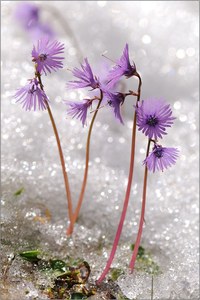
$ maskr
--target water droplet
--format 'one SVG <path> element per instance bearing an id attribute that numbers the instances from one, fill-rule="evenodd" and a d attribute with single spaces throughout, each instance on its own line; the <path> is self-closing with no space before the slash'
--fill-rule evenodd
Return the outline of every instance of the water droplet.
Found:
<path id="1" fill-rule="evenodd" d="M 144 35 L 142 38 L 142 42 L 145 44 L 150 44 L 151 42 L 151 37 L 148 35 Z"/>
<path id="2" fill-rule="evenodd" d="M 107 141 L 110 143 L 114 142 L 113 141 L 113 138 L 112 137 L 108 137 Z"/>
<path id="3" fill-rule="evenodd" d="M 101 161 L 99 157 L 96 157 L 95 160 L 96 163 L 100 163 L 100 161 Z"/>
<path id="4" fill-rule="evenodd" d="M 125 142 L 125 138 L 121 137 L 120 136 L 119 141 L 120 143 L 124 143 Z"/>
<path id="5" fill-rule="evenodd" d="M 182 49 L 178 49 L 176 52 L 176 54 L 177 58 L 182 59 L 185 57 L 185 51 Z"/>
<path id="6" fill-rule="evenodd" d="M 179 119 L 181 122 L 185 122 L 187 120 L 187 116 L 185 115 L 180 115 Z"/>
<path id="7" fill-rule="evenodd" d="M 176 101 L 173 106 L 174 106 L 174 109 L 179 110 L 181 107 L 181 102 L 177 101 Z"/>

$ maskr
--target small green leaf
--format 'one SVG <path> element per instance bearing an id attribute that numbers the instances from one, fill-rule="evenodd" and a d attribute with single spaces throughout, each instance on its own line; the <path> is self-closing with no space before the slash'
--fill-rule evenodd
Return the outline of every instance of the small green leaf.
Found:
<path id="1" fill-rule="evenodd" d="M 50 266 L 53 270 L 57 270 L 61 272 L 65 272 L 68 268 L 65 262 L 61 260 L 56 260 L 56 259 L 54 260 L 50 260 Z"/>
<path id="2" fill-rule="evenodd" d="M 36 257 L 42 253 L 38 250 L 31 250 L 29 251 L 20 252 L 19 255 L 24 259 L 32 263 L 36 263 L 42 259 Z"/>
<path id="3" fill-rule="evenodd" d="M 87 299 L 87 296 L 83 295 L 85 294 L 79 293 L 75 293 L 71 294 L 71 299 Z"/>
<path id="4" fill-rule="evenodd" d="M 19 189 L 14 193 L 14 196 L 18 196 L 22 194 L 24 192 L 24 188 L 23 187 Z"/>

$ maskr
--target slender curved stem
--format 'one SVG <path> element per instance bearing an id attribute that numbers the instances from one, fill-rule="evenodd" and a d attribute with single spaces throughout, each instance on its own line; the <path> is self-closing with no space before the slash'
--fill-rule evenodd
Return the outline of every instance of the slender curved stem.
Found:
<path id="1" fill-rule="evenodd" d="M 78 54 L 78 57 L 81 61 L 83 57 L 83 55 L 80 46 L 73 31 L 70 26 L 68 20 L 67 22 L 67 18 L 64 18 L 59 10 L 54 6 L 53 7 L 45 3 L 45 5 L 44 10 L 49 9 L 49 10 L 59 21 L 66 34 L 70 37 L 72 42 L 74 46 L 77 50 Z"/>
<path id="2" fill-rule="evenodd" d="M 103 98 L 103 93 L 100 89 L 100 99 L 95 111 L 91 122 L 90 125 L 87 138 L 86 148 L 85 167 L 84 175 L 82 184 L 81 191 L 79 197 L 78 203 L 74 212 L 72 221 L 70 224 L 68 229 L 67 230 L 67 235 L 71 235 L 73 231 L 74 224 L 76 221 L 78 217 L 84 197 L 87 180 L 88 174 L 89 161 L 90 151 L 90 147 L 91 135 L 93 127 L 94 122 L 96 118 L 97 114 Z"/>
<path id="3" fill-rule="evenodd" d="M 105 277 L 109 271 L 111 265 L 114 258 L 121 234 L 124 222 L 127 210 L 129 201 L 131 188 L 133 175 L 134 167 L 135 150 L 136 136 L 136 112 L 135 110 L 133 120 L 132 137 L 131 154 L 129 172 L 128 181 L 125 198 L 124 201 L 123 208 L 119 223 L 115 237 L 111 252 L 105 268 L 99 279 L 98 279 L 96 283 L 100 284 Z M 136 76 L 139 78 L 138 91 L 137 102 L 140 100 L 141 88 L 142 83 L 140 75 L 137 72 Z"/>
<path id="4" fill-rule="evenodd" d="M 147 181 L 148 171 L 148 169 L 146 165 L 145 166 L 144 178 L 143 187 L 143 192 L 142 203 L 142 207 L 140 219 L 139 227 L 137 236 L 135 246 L 134 244 L 134 248 L 130 264 L 129 267 L 132 274 L 134 267 L 137 256 L 138 251 L 142 234 L 144 220 L 146 201 Z M 149 152 L 151 140 L 149 139 L 147 147 L 146 158 L 149 154 Z"/>
<path id="5" fill-rule="evenodd" d="M 71 223 L 73 218 L 72 201 L 69 183 L 68 176 L 66 171 L 64 158 L 61 145 L 60 140 L 55 122 L 49 105 L 47 101 L 45 101 L 46 103 L 47 110 L 50 118 L 53 129 L 56 139 L 59 155 L 62 169 L 64 180 L 66 193 L 68 204 L 68 212 L 70 223 Z M 36 73 L 40 86 L 41 89 L 44 90 L 43 87 L 42 80 L 41 82 L 41 77 L 40 73 Z"/>

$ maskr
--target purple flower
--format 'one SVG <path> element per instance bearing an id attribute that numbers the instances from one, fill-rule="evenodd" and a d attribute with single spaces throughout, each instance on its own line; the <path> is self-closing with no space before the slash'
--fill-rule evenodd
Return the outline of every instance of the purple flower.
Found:
<path id="1" fill-rule="evenodd" d="M 17 91 L 14 97 L 17 99 L 16 102 L 20 102 L 22 105 L 23 103 L 22 108 L 25 108 L 25 110 L 30 110 L 33 108 L 34 112 L 37 108 L 37 105 L 39 110 L 43 110 L 46 109 L 46 103 L 49 101 L 45 93 L 40 89 L 38 80 L 34 78 L 35 79 L 30 80 L 30 81 L 28 84 L 21 88 Z"/>
<path id="2" fill-rule="evenodd" d="M 15 18 L 20 24 L 26 30 L 31 28 L 37 24 L 39 20 L 39 8 L 34 3 L 26 2 L 22 2 L 17 5 L 15 10 L 14 12 L 14 16 Z"/>
<path id="3" fill-rule="evenodd" d="M 156 99 L 151 99 L 143 101 L 140 103 L 138 103 L 138 107 L 136 107 L 137 119 L 137 124 L 140 130 L 147 136 L 151 139 L 153 138 L 157 141 L 157 138 L 162 138 L 162 135 L 166 135 L 167 133 L 165 132 L 167 127 L 171 127 L 173 123 L 174 117 L 172 117 L 172 111 L 170 107 L 170 105 L 166 104 L 164 101 Z"/>
<path id="4" fill-rule="evenodd" d="M 81 65 L 82 70 L 77 68 L 74 68 L 72 72 L 74 76 L 78 78 L 80 80 L 72 81 L 68 82 L 67 85 L 68 88 L 77 88 L 92 87 L 92 89 L 94 89 L 98 88 L 100 84 L 99 81 L 96 76 L 94 76 L 91 68 L 89 63 L 88 62 L 87 58 L 85 58 L 85 64 L 86 65 L 82 64 Z"/>
<path id="5" fill-rule="evenodd" d="M 65 58 L 60 56 L 61 53 L 64 53 L 64 44 L 62 44 L 56 41 L 51 41 L 47 38 L 46 37 L 39 40 L 38 39 L 37 47 L 34 46 L 32 52 L 33 61 L 37 64 L 37 70 L 40 74 L 43 70 L 46 76 L 47 74 L 47 70 L 50 74 L 52 70 L 57 71 L 55 70 L 62 68 L 63 68 L 63 63 L 60 61 L 64 59 Z"/>
<path id="6" fill-rule="evenodd" d="M 171 148 L 163 147 L 160 145 L 155 144 L 153 150 L 149 155 L 144 161 L 144 164 L 146 164 L 149 171 L 153 171 L 154 173 L 156 170 L 160 171 L 158 170 L 164 171 L 162 170 L 166 169 L 176 163 L 176 159 L 177 161 L 179 151 L 175 148 Z"/>
<path id="7" fill-rule="evenodd" d="M 67 111 L 67 112 L 72 118 L 76 117 L 76 118 L 81 120 L 83 126 L 85 125 L 87 116 L 87 112 L 88 108 L 92 105 L 92 100 L 90 99 L 84 99 L 83 102 L 77 103 L 79 102 L 65 101 L 65 102 L 69 107 Z"/>
<path id="8" fill-rule="evenodd" d="M 116 66 L 110 71 L 107 78 L 108 82 L 108 85 L 111 86 L 113 85 L 124 75 L 128 78 L 132 76 L 136 73 L 136 68 L 135 64 L 131 65 L 130 62 L 128 50 L 128 44 L 126 43 L 123 53 L 121 57 L 117 62 Z"/>
<path id="9" fill-rule="evenodd" d="M 14 18 L 20 25 L 30 36 L 33 40 L 37 40 L 44 36 L 44 35 L 49 37 L 49 38 L 54 36 L 54 34 L 52 30 L 49 26 L 49 24 L 42 24 L 39 19 L 39 15 L 40 11 L 39 7 L 34 4 L 35 3 L 27 2 L 22 2 L 17 5 L 15 10 L 14 13 Z"/>
<path id="10" fill-rule="evenodd" d="M 121 93 L 114 93 L 116 94 L 106 91 L 104 95 L 105 95 L 105 99 L 107 99 L 108 104 L 112 107 L 114 107 L 114 113 L 116 118 L 123 124 L 124 124 L 121 116 L 120 109 L 120 104 L 121 106 L 124 102 L 125 98 L 125 94 Z"/>

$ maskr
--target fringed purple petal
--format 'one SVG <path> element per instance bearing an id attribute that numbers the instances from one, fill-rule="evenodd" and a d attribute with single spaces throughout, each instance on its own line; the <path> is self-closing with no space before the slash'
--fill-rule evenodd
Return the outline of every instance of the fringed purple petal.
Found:
<path id="1" fill-rule="evenodd" d="M 49 101 L 45 93 L 41 90 L 39 86 L 39 81 L 38 83 L 37 79 L 33 79 L 25 86 L 18 90 L 14 96 L 16 98 L 16 102 L 18 102 L 22 104 L 22 108 L 23 108 L 26 110 L 37 110 L 37 108 L 40 110 L 45 110 L 46 108 L 46 103 L 49 102 Z"/>
<path id="2" fill-rule="evenodd" d="M 110 106 L 114 108 L 114 113 L 116 118 L 123 124 L 124 124 L 121 116 L 120 107 L 123 103 L 125 98 L 125 95 L 121 93 L 116 93 L 116 94 L 106 91 L 105 90 L 105 95 L 104 93 L 105 98 Z"/>
<path id="3" fill-rule="evenodd" d="M 137 117 L 137 121 L 138 129 L 151 139 L 155 139 L 162 138 L 164 134 L 165 135 L 167 134 L 166 129 L 172 125 L 175 118 L 173 117 L 172 116 L 172 111 L 170 107 L 171 106 L 167 104 L 162 100 L 154 99 L 150 99 L 141 102 L 136 109 Z"/>
<path id="4" fill-rule="evenodd" d="M 33 61 L 37 64 L 37 70 L 40 74 L 43 70 L 46 76 L 48 71 L 50 74 L 52 70 L 56 71 L 59 69 L 63 68 L 63 64 L 61 60 L 65 59 L 64 58 L 64 57 L 59 55 L 64 52 L 64 45 L 57 41 L 51 41 L 46 37 L 45 37 L 37 41 L 37 46 L 34 46 L 32 52 Z"/>
<path id="5" fill-rule="evenodd" d="M 108 85 L 108 87 L 111 87 L 117 83 L 122 76 L 126 76 L 128 78 L 134 75 L 136 71 L 136 69 L 135 64 L 131 65 L 130 62 L 128 48 L 128 44 L 126 43 L 123 53 L 121 57 L 117 62 L 117 63 L 109 73 L 107 77 Z"/>
<path id="6" fill-rule="evenodd" d="M 98 79 L 94 76 L 91 68 L 88 62 L 87 58 L 84 59 L 85 65 L 81 63 L 81 69 L 75 68 L 73 69 L 72 73 L 75 77 L 79 79 L 80 80 L 70 81 L 67 84 L 67 88 L 73 88 L 71 89 L 79 88 L 90 87 L 93 89 L 95 89 L 99 87 L 100 85 L 100 83 Z"/>
<path id="7" fill-rule="evenodd" d="M 92 102 L 92 101 L 86 99 L 82 102 L 78 103 L 79 102 L 65 101 L 65 103 L 68 107 L 67 112 L 72 118 L 76 118 L 81 120 L 83 127 L 86 123 L 87 113 L 88 108 L 91 106 Z"/>
<path id="8" fill-rule="evenodd" d="M 146 164 L 148 169 L 153 172 L 158 171 L 163 171 L 169 167 L 170 167 L 175 164 L 177 159 L 179 155 L 179 150 L 175 148 L 171 148 L 163 147 L 159 145 L 155 145 L 152 152 L 149 155 L 144 161 L 144 164 Z"/>

